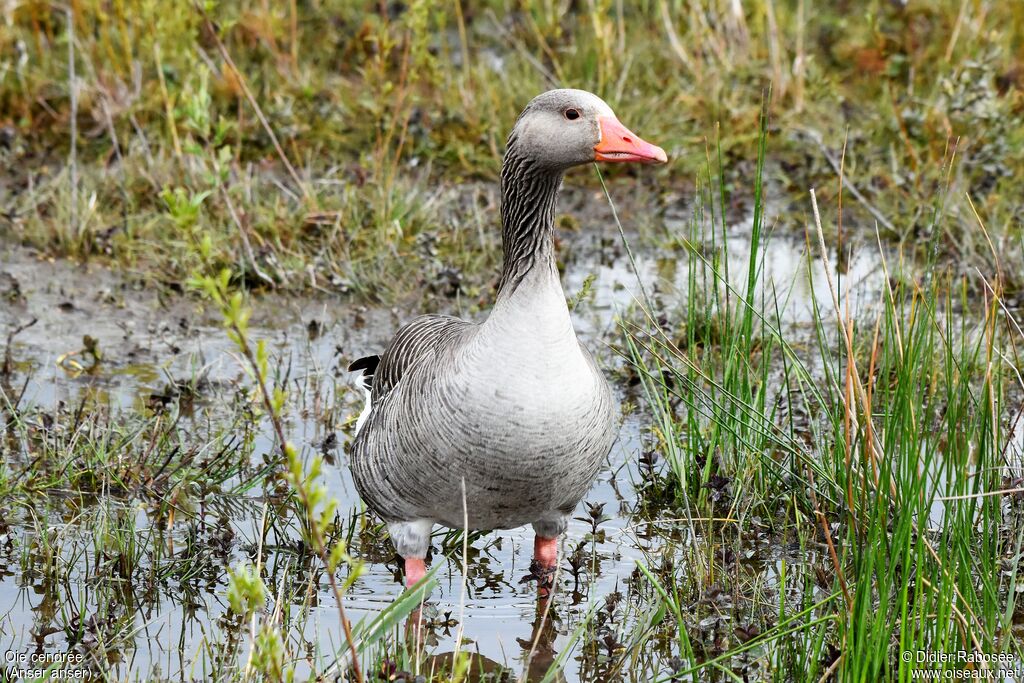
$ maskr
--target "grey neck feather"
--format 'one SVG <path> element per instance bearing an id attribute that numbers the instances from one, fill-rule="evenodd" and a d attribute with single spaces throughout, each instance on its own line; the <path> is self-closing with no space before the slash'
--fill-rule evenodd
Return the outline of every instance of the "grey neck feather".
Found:
<path id="1" fill-rule="evenodd" d="M 534 268 L 548 268 L 558 277 L 553 250 L 553 224 L 556 199 L 563 175 L 561 170 L 541 167 L 518 153 L 515 134 L 509 140 L 501 172 L 501 209 L 504 262 L 499 287 L 499 298 L 513 294 L 525 276 Z"/>

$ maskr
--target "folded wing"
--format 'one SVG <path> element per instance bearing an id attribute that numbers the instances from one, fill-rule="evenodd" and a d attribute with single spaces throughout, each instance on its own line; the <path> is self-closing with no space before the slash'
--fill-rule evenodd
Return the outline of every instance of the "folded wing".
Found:
<path id="1" fill-rule="evenodd" d="M 472 324 L 453 316 L 437 315 L 425 315 L 416 318 L 400 328 L 381 356 L 370 356 L 358 359 L 349 366 L 350 371 L 363 370 L 363 383 L 371 392 L 371 406 L 383 399 L 396 387 L 406 373 L 420 361 L 451 344 Z"/>

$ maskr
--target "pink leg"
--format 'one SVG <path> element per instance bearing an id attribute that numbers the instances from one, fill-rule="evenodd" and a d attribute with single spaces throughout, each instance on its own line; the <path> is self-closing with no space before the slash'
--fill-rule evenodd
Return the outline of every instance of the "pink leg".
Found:
<path id="1" fill-rule="evenodd" d="M 412 642 L 416 643 L 417 650 L 422 648 L 424 633 L 424 625 L 421 604 L 408 615 L 406 623 L 406 632 Z M 404 558 L 404 564 L 406 579 L 406 588 L 411 589 L 425 577 L 426 569 L 424 558 Z"/>
<path id="2" fill-rule="evenodd" d="M 411 588 L 425 576 L 426 570 L 424 559 L 420 558 L 406 558 L 404 561 L 407 588 Z"/>
<path id="3" fill-rule="evenodd" d="M 545 538 L 537 534 L 534 545 L 534 557 L 530 572 L 538 579 L 538 593 L 540 598 L 545 599 L 549 596 L 553 585 L 554 575 L 557 568 L 558 538 Z"/>
<path id="4" fill-rule="evenodd" d="M 546 569 L 553 568 L 557 565 L 557 538 L 545 538 L 539 535 L 535 537 L 534 550 L 534 560 L 542 567 Z"/>

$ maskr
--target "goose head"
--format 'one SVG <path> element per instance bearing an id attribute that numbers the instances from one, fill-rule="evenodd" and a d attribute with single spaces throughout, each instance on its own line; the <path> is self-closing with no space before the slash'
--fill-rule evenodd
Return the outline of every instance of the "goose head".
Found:
<path id="1" fill-rule="evenodd" d="M 631 162 L 650 164 L 666 163 L 668 157 L 662 148 L 647 142 L 627 129 L 618 119 L 608 104 L 592 93 L 574 89 L 556 89 L 544 93 L 534 98 L 520 115 L 509 138 L 508 153 L 529 161 L 537 166 L 561 173 L 572 167 L 597 161 L 619 163 Z"/>

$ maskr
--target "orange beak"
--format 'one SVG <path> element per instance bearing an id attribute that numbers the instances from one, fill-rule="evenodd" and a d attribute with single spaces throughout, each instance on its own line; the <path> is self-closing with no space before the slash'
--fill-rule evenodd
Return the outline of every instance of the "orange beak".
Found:
<path id="1" fill-rule="evenodd" d="M 667 155 L 662 148 L 645 141 L 630 131 L 613 116 L 599 116 L 598 120 L 601 134 L 601 140 L 594 148 L 596 161 L 615 162 L 634 162 L 650 164 L 667 163 Z"/>

